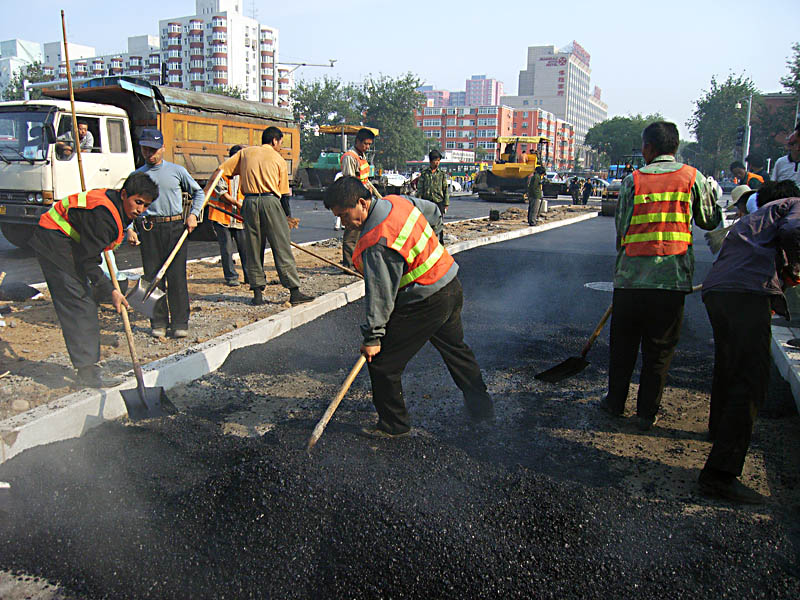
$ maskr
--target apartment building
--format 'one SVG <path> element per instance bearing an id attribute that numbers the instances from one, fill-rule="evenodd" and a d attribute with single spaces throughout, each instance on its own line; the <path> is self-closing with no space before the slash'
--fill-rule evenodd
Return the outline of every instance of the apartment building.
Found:
<path id="1" fill-rule="evenodd" d="M 470 79 L 466 80 L 465 87 L 465 104 L 469 106 L 492 105 L 498 105 L 503 94 L 503 83 L 493 78 L 489 78 L 485 75 L 473 75 Z"/>
<path id="2" fill-rule="evenodd" d="M 11 79 L 18 71 L 35 62 L 43 62 L 43 51 L 42 44 L 35 42 L 18 39 L 12 39 L 0 42 L 0 94 L 7 87 Z"/>
<path id="3" fill-rule="evenodd" d="M 545 136 L 551 139 L 547 156 L 542 157 L 548 166 L 557 169 L 570 169 L 574 156 L 574 127 L 544 110 L 516 111 L 511 107 L 500 105 L 485 106 L 439 107 L 424 106 L 416 111 L 416 122 L 426 138 L 436 140 L 443 153 L 452 150 L 474 150 L 479 158 L 491 160 L 497 156 L 497 144 L 493 140 L 499 136 L 520 135 L 530 135 Z M 520 150 L 530 151 L 526 144 Z"/>

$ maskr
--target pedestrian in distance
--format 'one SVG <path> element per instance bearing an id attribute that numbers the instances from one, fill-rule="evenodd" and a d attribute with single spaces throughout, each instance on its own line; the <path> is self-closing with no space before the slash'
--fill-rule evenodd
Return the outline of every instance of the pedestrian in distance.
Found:
<path id="1" fill-rule="evenodd" d="M 125 229 L 150 206 L 159 193 L 157 184 L 145 174 L 134 172 L 126 180 L 120 190 L 108 189 L 95 189 L 70 196 L 53 204 L 52 208 L 41 216 L 30 243 L 46 280 L 72 365 L 77 371 L 77 381 L 82 386 L 100 388 L 116 385 L 121 382 L 104 377 L 98 364 L 100 357 L 100 335 L 97 298 L 109 299 L 117 312 L 121 312 L 121 306 L 129 307 L 126 300 L 100 268 L 102 251 L 115 249 L 123 242 Z"/>
<path id="2" fill-rule="evenodd" d="M 767 182 L 771 180 L 770 176 L 766 169 L 764 157 L 760 153 L 752 152 L 746 157 L 746 163 L 754 175 L 761 178 L 763 183 Z M 751 189 L 757 189 L 756 187 Z"/>
<path id="3" fill-rule="evenodd" d="M 793 180 L 800 187 L 800 123 L 798 123 L 792 133 L 788 136 L 786 141 L 788 150 L 787 154 L 777 159 L 773 168 L 772 177 L 773 181 Z"/>
<path id="4" fill-rule="evenodd" d="M 789 318 L 788 306 L 782 290 L 800 283 L 800 189 L 790 180 L 779 182 L 765 182 L 758 191 L 759 208 L 754 213 L 743 216 L 734 224 L 724 240 L 719 254 L 703 284 L 702 295 L 714 334 L 715 350 L 709 421 L 709 438 L 714 444 L 698 479 L 700 490 L 705 495 L 743 503 L 761 503 L 764 497 L 739 482 L 750 441 L 755 419 L 766 398 L 770 367 L 771 318 L 773 312 Z"/>
<path id="5" fill-rule="evenodd" d="M 463 393 L 467 414 L 476 422 L 494 419 L 494 408 L 473 352 L 464 341 L 461 314 L 463 299 L 462 289 L 457 276 L 458 266 L 436 236 L 442 227 L 441 213 L 436 205 L 426 200 L 394 195 L 374 199 L 358 179 L 347 176 L 333 183 L 326 193 L 325 206 L 360 234 L 353 256 L 355 268 L 363 274 L 365 283 L 366 322 L 361 328 L 363 339 L 359 352 L 366 357 L 372 385 L 373 401 L 378 413 L 378 423 L 361 431 L 370 438 L 395 438 L 408 435 L 411 427 L 403 396 L 401 377 L 407 363 L 428 341 L 438 350 L 456 384 Z"/>
<path id="6" fill-rule="evenodd" d="M 542 180 L 546 173 L 545 168 L 540 165 L 534 169 L 534 173 L 529 178 L 527 191 L 528 201 L 528 210 L 527 221 L 529 226 L 534 226 L 538 224 L 543 198 Z"/>
<path id="7" fill-rule="evenodd" d="M 587 204 L 592 193 L 592 185 L 591 181 L 587 179 L 584 182 L 582 190 L 582 205 L 587 205 Z"/>
<path id="8" fill-rule="evenodd" d="M 222 176 L 219 181 L 209 201 L 208 218 L 213 224 L 214 231 L 219 245 L 221 262 L 226 285 L 233 287 L 239 286 L 239 280 L 233 257 L 233 247 L 235 242 L 244 275 L 244 283 L 248 283 L 246 264 L 246 239 L 241 211 L 245 197 L 241 191 L 238 176 L 230 177 Z M 233 156 L 243 148 L 239 145 L 234 145 L 229 152 L 229 157 Z M 234 213 L 238 218 L 226 213 Z"/>
<path id="9" fill-rule="evenodd" d="M 219 171 L 225 177 L 239 176 L 240 186 L 245 198 L 242 207 L 246 236 L 246 274 L 253 296 L 252 305 L 264 305 L 263 292 L 267 284 L 263 266 L 263 257 L 267 240 L 271 248 L 276 269 L 281 283 L 290 293 L 289 303 L 295 305 L 311 301 L 313 297 L 303 294 L 299 289 L 300 281 L 291 247 L 288 220 L 281 197 L 290 194 L 287 163 L 280 153 L 283 134 L 279 127 L 269 126 L 262 132 L 262 145 L 246 147 L 227 159 L 210 178 L 206 186 L 206 194 Z"/>
<path id="10" fill-rule="evenodd" d="M 131 245 L 140 245 L 145 280 L 152 280 L 165 262 L 181 237 L 185 228 L 190 233 L 196 228 L 203 207 L 204 197 L 203 191 L 185 168 L 163 159 L 164 149 L 163 135 L 158 129 L 144 128 L 138 140 L 146 163 L 136 171 L 145 173 L 157 183 L 160 194 L 128 232 L 128 240 Z M 190 312 L 186 268 L 188 249 L 184 243 L 166 272 L 165 278 L 158 286 L 167 293 L 156 303 L 151 321 L 151 334 L 158 338 L 164 337 L 170 329 L 175 338 L 186 338 L 188 334 Z M 183 195 L 185 191 L 192 198 L 189 215 L 184 218 Z"/>
<path id="11" fill-rule="evenodd" d="M 581 188 L 580 184 L 577 177 L 573 177 L 570 183 L 569 190 L 572 200 L 572 205 L 579 205 L 580 203 L 579 196 Z"/>
<path id="12" fill-rule="evenodd" d="M 449 206 L 450 194 L 447 176 L 439 167 L 442 156 L 438 149 L 434 149 L 429 152 L 429 166 L 424 169 L 420 175 L 417 186 L 416 196 L 423 199 L 430 201 L 437 205 L 443 218 L 446 213 Z M 439 238 L 440 243 L 443 243 L 443 230 Z"/>
<path id="13" fill-rule="evenodd" d="M 612 415 L 621 416 L 625 408 L 631 378 L 641 346 L 642 362 L 637 403 L 637 425 L 643 432 L 655 425 L 670 363 L 680 335 L 685 295 L 691 291 L 694 266 L 692 222 L 706 230 L 715 229 L 721 220 L 721 211 L 716 202 L 722 192 L 712 177 L 706 178 L 693 167 L 677 162 L 675 158 L 679 142 L 678 130 L 674 123 L 660 121 L 650 124 L 642 133 L 642 152 L 647 165 L 623 179 L 616 214 L 617 248 L 610 334 L 610 352 L 608 393 L 599 405 Z"/>
<path id="14" fill-rule="evenodd" d="M 369 181 L 370 167 L 367 156 L 376 136 L 369 128 L 362 128 L 357 132 L 353 147 L 341 156 L 340 162 L 342 176 L 354 176 L 376 197 L 381 196 Z M 353 265 L 352 256 L 359 235 L 357 230 L 348 229 L 345 223 L 345 229 L 342 239 L 342 265 L 352 269 Z"/>

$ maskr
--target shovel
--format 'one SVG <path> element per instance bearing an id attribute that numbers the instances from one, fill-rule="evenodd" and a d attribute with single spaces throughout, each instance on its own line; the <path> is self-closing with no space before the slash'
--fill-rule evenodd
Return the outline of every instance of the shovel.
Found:
<path id="1" fill-rule="evenodd" d="M 163 416 L 165 408 L 175 413 L 175 408 L 166 396 L 163 387 L 146 388 L 144 384 L 142 370 L 136 354 L 133 337 L 128 314 L 126 307 L 122 305 L 121 312 L 126 336 L 137 382 L 137 389 L 120 390 L 129 418 L 133 421 L 148 418 Z M 121 293 L 113 265 L 106 252 L 106 260 L 109 270 L 110 277 L 117 292 Z"/>
<path id="2" fill-rule="evenodd" d="M 138 278 L 136 285 L 127 292 L 126 297 L 131 307 L 135 309 L 152 320 L 154 317 L 154 312 L 156 304 L 165 294 L 162 290 L 156 288 L 148 295 L 147 293 L 150 283 L 142 278 Z"/>
<path id="3" fill-rule="evenodd" d="M 307 446 L 307 452 L 310 453 L 314 446 L 323 434 L 324 430 L 344 396 L 347 392 L 358 374 L 366 362 L 366 357 L 362 355 L 358 359 L 345 380 L 336 396 L 332 401 L 315 427 L 309 440 Z"/>
<path id="4" fill-rule="evenodd" d="M 605 324 L 612 313 L 613 303 L 606 309 L 597 326 L 587 341 L 582 350 L 580 356 L 574 356 L 568 358 L 559 364 L 545 371 L 539 373 L 534 376 L 537 379 L 549 383 L 556 383 L 582 372 L 590 363 L 585 359 L 591 347 L 601 332 Z M 692 288 L 691 292 L 699 291 L 703 285 L 697 285 Z"/>

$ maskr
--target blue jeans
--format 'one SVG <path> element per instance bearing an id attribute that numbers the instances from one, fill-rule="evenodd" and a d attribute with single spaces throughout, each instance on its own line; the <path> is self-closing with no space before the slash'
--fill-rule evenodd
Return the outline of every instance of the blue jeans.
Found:
<path id="1" fill-rule="evenodd" d="M 233 245 L 235 241 L 243 271 L 245 283 L 248 283 L 245 264 L 246 259 L 245 244 L 245 235 L 243 229 L 234 229 L 226 227 L 214 221 L 213 225 L 219 246 L 220 252 L 221 262 L 226 282 L 236 282 L 239 278 L 232 256 L 233 252 Z"/>

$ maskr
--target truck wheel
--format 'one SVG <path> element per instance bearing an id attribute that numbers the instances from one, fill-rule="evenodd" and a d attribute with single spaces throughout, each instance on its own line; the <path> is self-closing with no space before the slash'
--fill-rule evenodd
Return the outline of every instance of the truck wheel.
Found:
<path id="1" fill-rule="evenodd" d="M 35 230 L 35 225 L 27 225 L 12 223 L 0 223 L 0 230 L 5 238 L 12 244 L 20 248 L 26 248 L 31 237 Z"/>

